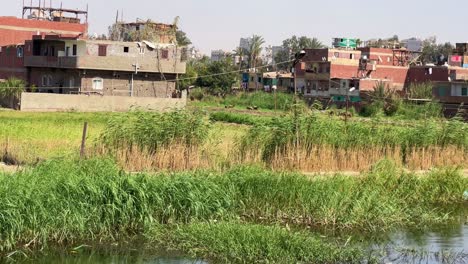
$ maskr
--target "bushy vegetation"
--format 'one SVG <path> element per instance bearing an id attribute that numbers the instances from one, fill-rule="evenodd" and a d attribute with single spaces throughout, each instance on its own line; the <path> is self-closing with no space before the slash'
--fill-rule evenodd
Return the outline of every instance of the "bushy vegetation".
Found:
<path id="1" fill-rule="evenodd" d="M 187 253 L 194 257 L 202 257 L 222 263 L 309 263 L 348 263 L 361 261 L 364 257 L 364 252 L 354 247 L 344 247 L 324 241 L 324 239 L 313 235 L 309 232 L 292 231 L 276 226 L 268 226 L 226 222 L 224 223 L 196 223 L 188 225 L 180 225 L 168 228 L 160 225 L 152 226 L 146 235 L 151 243 Z"/>
<path id="2" fill-rule="evenodd" d="M 416 122 L 410 125 L 399 126 L 392 124 L 384 124 L 369 122 L 344 122 L 340 120 L 321 117 L 312 113 L 307 113 L 298 116 L 290 115 L 275 118 L 270 122 L 253 126 L 249 133 L 244 138 L 240 145 L 241 151 L 260 150 L 263 154 L 264 161 L 268 161 L 275 153 L 283 151 L 287 146 L 299 143 L 300 147 L 307 150 L 315 146 L 331 146 L 335 148 L 351 149 L 357 147 L 401 147 L 404 152 L 406 148 L 414 147 L 443 146 L 456 146 L 468 149 L 468 126 L 464 123 L 456 120 L 444 122 L 431 121 L 421 122 Z"/>
<path id="3" fill-rule="evenodd" d="M 227 94 L 223 97 L 212 96 L 205 91 L 205 92 L 201 89 L 197 89 L 192 92 L 191 97 L 204 103 L 210 105 L 219 105 L 237 107 L 243 108 L 252 107 L 256 107 L 260 110 L 279 110 L 286 111 L 291 109 L 294 101 L 293 95 L 291 94 L 279 92 L 275 95 L 274 93 L 257 92 L 247 93 L 242 92 L 235 94 Z M 276 109 L 275 106 L 275 100 L 276 102 Z"/>
<path id="4" fill-rule="evenodd" d="M 226 112 L 222 111 L 224 112 L 214 112 L 210 113 L 210 120 L 213 121 L 223 122 L 230 123 L 248 125 L 254 125 L 263 124 L 271 121 L 272 117 L 264 116 L 259 116 L 247 114 L 238 113 L 230 112 Z"/>
<path id="5" fill-rule="evenodd" d="M 74 241 L 89 240 L 95 241 L 115 240 L 134 234 L 140 234 L 153 227 L 171 228 L 180 224 L 180 230 L 171 234 L 169 246 L 180 241 L 180 248 L 201 257 L 212 256 L 244 262 L 256 257 L 266 260 L 283 260 L 274 251 L 279 250 L 285 258 L 310 258 L 320 256 L 327 260 L 331 253 L 316 253 L 322 246 L 301 234 L 289 233 L 273 227 L 245 226 L 223 224 L 231 222 L 274 224 L 313 228 L 318 227 L 349 230 L 357 228 L 366 231 L 380 231 L 395 227 L 441 223 L 457 217 L 450 214 L 454 206 L 462 204 L 464 191 L 468 183 L 458 172 L 452 170 L 432 172 L 424 176 L 404 173 L 388 162 L 380 163 L 369 173 L 356 178 L 341 176 L 311 179 L 297 174 L 285 173 L 275 173 L 254 168 L 240 168 L 222 173 L 206 172 L 193 172 L 151 175 L 141 174 L 128 174 L 120 171 L 112 161 L 104 159 L 84 160 L 53 160 L 45 162 L 36 168 L 11 175 L 0 175 L 0 251 L 11 250 L 26 244 L 30 247 L 44 245 L 50 242 L 70 243 Z M 279 238 L 285 245 L 272 241 L 265 245 L 261 242 L 267 238 Z M 265 246 L 272 247 L 267 255 L 259 255 Z M 220 241 L 211 254 L 206 252 L 216 241 Z M 236 247 L 231 255 L 227 249 L 231 242 Z M 198 245 L 197 249 L 189 250 L 189 245 Z M 301 250 L 315 250 L 306 254 Z M 243 231 L 251 232 L 247 237 Z M 300 247 L 301 242 L 309 243 Z M 229 236 L 243 233 L 237 237 Z M 217 221 L 220 225 L 211 224 Z"/>
<path id="6" fill-rule="evenodd" d="M 156 151 L 160 148 L 168 146 L 171 144 L 180 144 L 193 147 L 199 146 L 208 137 L 209 126 L 208 122 L 204 119 L 204 115 L 200 112 L 178 111 L 166 113 L 145 112 L 136 110 L 120 115 L 114 117 L 109 120 L 100 138 L 100 143 L 103 143 L 106 147 L 116 149 L 137 147 L 141 150 L 152 152 Z"/>

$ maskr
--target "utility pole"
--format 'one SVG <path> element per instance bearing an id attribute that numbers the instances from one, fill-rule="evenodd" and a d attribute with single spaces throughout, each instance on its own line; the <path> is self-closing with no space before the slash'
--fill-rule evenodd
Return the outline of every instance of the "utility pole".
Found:
<path id="1" fill-rule="evenodd" d="M 140 67 L 138 63 L 136 63 L 131 66 L 133 66 L 135 70 L 134 69 L 134 73 L 131 74 L 131 79 L 130 96 L 133 97 L 134 95 L 134 75 L 138 74 L 138 71 Z"/>

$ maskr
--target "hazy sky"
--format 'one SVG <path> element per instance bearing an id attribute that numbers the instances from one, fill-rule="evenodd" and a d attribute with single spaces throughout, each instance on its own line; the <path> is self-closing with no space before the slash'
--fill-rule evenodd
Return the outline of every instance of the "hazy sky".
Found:
<path id="1" fill-rule="evenodd" d="M 369 38 L 390 37 L 396 34 L 403 38 L 415 36 L 423 38 L 436 35 L 439 42 L 468 42 L 468 33 L 466 11 L 468 7 L 468 1 L 464 0 L 346 0 L 288 0 L 284 1 L 276 0 L 168 0 L 164 1 L 154 0 L 62 0 L 64 7 L 86 9 L 86 4 L 89 3 L 89 33 L 107 33 L 107 27 L 115 20 L 116 10 L 124 10 L 124 20 L 131 21 L 139 18 L 172 23 L 175 16 L 180 16 L 180 28 L 188 34 L 195 46 L 205 53 L 209 53 L 213 49 L 233 50 L 239 43 L 239 38 L 257 34 L 263 36 L 268 45 L 280 45 L 282 40 L 295 34 L 318 38 L 329 46 L 332 37 L 356 37 L 364 40 Z M 21 16 L 22 0 L 1 0 L 0 16 Z M 60 0 L 53 0 L 53 5 L 60 6 Z M 28 4 L 31 0 L 25 0 Z M 46 0 L 47 6 L 50 0 Z"/>

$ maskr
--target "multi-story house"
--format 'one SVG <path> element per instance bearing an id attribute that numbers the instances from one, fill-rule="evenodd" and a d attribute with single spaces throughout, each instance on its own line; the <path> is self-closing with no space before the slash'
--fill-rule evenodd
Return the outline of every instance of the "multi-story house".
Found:
<path id="1" fill-rule="evenodd" d="M 171 97 L 175 90 L 175 82 L 177 75 L 185 73 L 186 52 L 172 44 L 161 44 L 146 42 L 123 42 L 100 40 L 91 40 L 83 39 L 77 36 L 47 35 L 39 35 L 26 42 L 24 49 L 24 65 L 28 70 L 27 82 L 38 87 L 40 92 L 66 93 L 97 93 L 103 95 L 138 96 L 147 97 Z"/>

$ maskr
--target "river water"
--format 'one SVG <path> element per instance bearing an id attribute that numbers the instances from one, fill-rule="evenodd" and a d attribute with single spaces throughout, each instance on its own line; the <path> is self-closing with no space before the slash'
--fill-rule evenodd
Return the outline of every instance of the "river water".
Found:
<path id="1" fill-rule="evenodd" d="M 452 224 L 445 226 L 435 227 L 431 227 L 429 231 L 421 231 L 407 230 L 396 232 L 386 236 L 384 240 L 381 238 L 374 242 L 370 242 L 369 251 L 370 254 L 379 258 L 381 263 L 388 264 L 404 263 L 425 264 L 448 263 L 446 264 L 468 263 L 468 226 L 466 217 L 463 217 L 462 221 L 456 224 Z M 116 249 L 110 250 L 84 247 L 78 250 L 65 250 L 38 254 L 18 263 L 61 264 L 122 264 L 126 263 L 145 264 L 207 264 L 208 262 L 181 257 L 167 256 L 161 257 L 162 254 L 153 255 L 137 250 Z M 141 247 L 134 245 L 137 249 Z"/>

